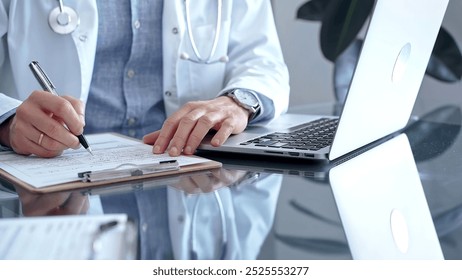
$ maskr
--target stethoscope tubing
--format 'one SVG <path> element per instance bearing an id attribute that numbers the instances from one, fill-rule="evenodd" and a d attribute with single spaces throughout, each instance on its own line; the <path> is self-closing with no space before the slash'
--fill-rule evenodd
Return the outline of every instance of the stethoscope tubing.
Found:
<path id="1" fill-rule="evenodd" d="M 216 50 L 221 32 L 221 26 L 222 10 L 223 0 L 217 0 L 217 12 L 215 32 L 213 41 L 211 49 L 209 55 L 204 59 L 201 55 L 197 47 L 196 41 L 192 31 L 192 28 L 190 12 L 190 0 L 185 0 L 185 12 L 187 28 L 188 33 L 193 51 L 198 61 L 202 63 L 206 63 L 210 62 L 216 51 Z"/>
<path id="2" fill-rule="evenodd" d="M 228 242 L 227 227 L 226 220 L 223 203 L 220 195 L 217 190 L 213 192 L 220 214 L 220 219 L 222 235 L 221 246 L 221 250 L 220 259 L 224 259 L 226 255 L 226 251 Z M 193 209 L 192 217 L 191 222 L 191 239 L 190 258 L 193 260 L 198 260 L 198 255 L 196 249 L 196 220 L 198 208 L 199 200 L 203 196 L 199 195 L 196 200 Z"/>
<path id="3" fill-rule="evenodd" d="M 185 13 L 187 32 L 192 49 L 196 58 L 193 58 L 185 52 L 182 52 L 180 56 L 181 59 L 200 64 L 212 64 L 220 62 L 224 63 L 228 62 L 229 59 L 227 55 L 223 55 L 218 59 L 212 59 L 215 55 L 221 33 L 222 23 L 222 18 L 223 0 L 217 0 L 217 12 L 213 42 L 208 56 L 204 58 L 199 51 L 193 32 L 190 7 L 190 0 L 185 0 Z M 48 18 L 50 28 L 55 32 L 62 35 L 66 35 L 75 31 L 80 23 L 80 18 L 77 12 L 70 7 L 64 5 L 62 0 L 58 0 L 58 6 L 51 11 Z"/>

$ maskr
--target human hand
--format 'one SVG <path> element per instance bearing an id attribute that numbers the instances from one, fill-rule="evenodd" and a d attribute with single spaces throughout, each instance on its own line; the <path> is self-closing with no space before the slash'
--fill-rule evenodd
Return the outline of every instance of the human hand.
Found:
<path id="1" fill-rule="evenodd" d="M 229 97 L 225 96 L 220 97 L 206 101 L 189 102 L 182 107 L 165 121 L 161 130 L 153 132 L 144 136 L 143 140 L 145 143 L 153 145 L 153 153 L 158 154 L 163 154 L 167 149 L 170 156 L 178 156 L 182 152 L 187 155 L 193 154 L 207 133 L 212 129 L 217 130 L 211 141 L 212 146 L 219 146 L 232 134 L 237 134 L 242 132 L 248 124 L 249 112 L 241 107 Z"/>
<path id="2" fill-rule="evenodd" d="M 71 148 L 77 149 L 80 145 L 79 141 L 76 135 L 82 134 L 84 123 L 84 104 L 79 100 L 69 96 L 60 97 L 44 91 L 34 91 L 17 109 L 15 115 L 6 123 L 2 125 L 2 140 L 3 144 L 12 148 L 16 153 L 26 155 L 34 154 L 41 157 L 53 157 L 61 154 L 64 149 Z"/>
<path id="3" fill-rule="evenodd" d="M 33 193 L 25 189 L 19 187 L 16 188 L 22 207 L 22 211 L 25 216 L 37 216 L 60 215 L 68 215 L 85 214 L 89 208 L 89 201 L 88 196 L 84 195 L 80 192 L 75 191 L 71 192 L 60 192 L 45 194 L 39 194 Z"/>

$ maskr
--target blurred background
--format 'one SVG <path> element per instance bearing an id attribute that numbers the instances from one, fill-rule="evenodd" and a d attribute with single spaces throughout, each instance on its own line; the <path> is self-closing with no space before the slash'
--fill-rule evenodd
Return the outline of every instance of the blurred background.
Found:
<path id="1" fill-rule="evenodd" d="M 320 21 L 309 21 L 296 19 L 297 10 L 307 0 L 272 0 L 275 18 L 285 59 L 289 69 L 291 81 L 291 91 L 290 106 L 314 103 L 327 103 L 335 101 L 333 82 L 333 63 L 324 58 L 320 49 L 319 33 L 321 25 Z M 445 104 L 462 105 L 462 86 L 461 81 L 454 83 L 442 82 L 426 75 L 423 82 L 415 107 L 415 111 L 427 112 Z M 451 0 L 443 24 L 456 41 L 460 50 L 462 46 L 462 33 L 460 29 L 462 22 L 460 15 L 462 8 L 462 1 Z"/>

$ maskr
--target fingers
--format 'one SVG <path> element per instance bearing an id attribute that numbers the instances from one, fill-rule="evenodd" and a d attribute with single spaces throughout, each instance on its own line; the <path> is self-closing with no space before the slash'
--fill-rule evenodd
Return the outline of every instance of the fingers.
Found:
<path id="1" fill-rule="evenodd" d="M 71 148 L 78 148 L 80 145 L 78 139 L 75 135 L 80 135 L 83 131 L 84 119 L 83 117 L 84 107 L 80 100 L 70 97 L 59 97 L 43 91 L 34 91 L 17 109 L 9 130 L 9 138 L 11 147 L 18 153 L 23 154 L 34 154 L 44 157 L 52 157 L 61 154 L 64 149 Z"/>
<path id="2" fill-rule="evenodd" d="M 199 106 L 189 103 L 176 112 L 165 121 L 161 130 L 154 132 L 143 137 L 143 141 L 146 143 L 153 144 L 153 153 L 160 154 L 165 152 L 169 146 L 171 141 L 175 136 L 178 143 L 181 142 L 181 137 L 179 140 L 180 135 L 175 135 L 179 129 L 180 123 L 185 116 Z M 176 156 L 180 154 L 182 150 L 183 146 L 176 145 L 175 147 L 170 147 L 169 154 L 172 156 Z M 182 122 L 191 123 L 191 118 Z M 185 127 L 184 123 L 181 127 Z"/>
<path id="3" fill-rule="evenodd" d="M 86 214 L 89 208 L 89 201 L 87 196 L 82 194 L 78 192 L 75 192 L 71 193 L 66 201 L 58 206 L 50 212 L 50 214 L 59 215 L 67 215 Z"/>
<path id="4" fill-rule="evenodd" d="M 234 133 L 236 127 L 235 126 L 232 121 L 228 120 L 224 121 L 222 125 L 218 130 L 214 136 L 211 141 L 211 144 L 216 147 L 221 145 L 228 139 L 230 135 Z M 240 129 L 239 129 L 237 133 L 244 131 Z"/>
<path id="5" fill-rule="evenodd" d="M 88 197 L 78 192 L 61 192 L 46 194 L 34 194 L 27 191 L 21 191 L 19 194 L 23 206 L 22 208 L 25 216 L 61 215 L 83 214 L 88 211 L 89 205 Z"/>
<path id="6" fill-rule="evenodd" d="M 85 125 L 85 116 L 84 111 L 85 113 L 85 107 L 82 101 L 80 101 L 80 100 L 70 96 L 63 96 L 63 98 L 70 102 L 70 103 L 77 114 L 78 117 L 80 121 L 83 126 Z M 78 135 L 82 134 L 82 132 L 76 132 L 76 135 Z M 78 130 L 81 128 L 79 127 L 75 128 Z M 71 129 L 70 126 L 69 129 Z"/>
<path id="7" fill-rule="evenodd" d="M 10 145 L 16 153 L 26 155 L 34 154 L 38 156 L 48 158 L 57 156 L 61 154 L 63 150 L 67 149 L 68 147 L 61 143 L 53 140 L 44 133 L 41 132 L 29 123 L 21 121 L 17 121 L 17 117 L 16 115 L 12 121 L 10 132 L 10 139 L 11 137 Z"/>
<path id="8" fill-rule="evenodd" d="M 160 131 L 157 131 L 150 133 L 144 136 L 143 137 L 143 142 L 147 144 L 153 145 L 156 141 L 160 133 Z"/>
<path id="9" fill-rule="evenodd" d="M 184 191 L 190 194 L 197 193 L 204 193 L 211 192 L 223 186 L 220 181 L 220 177 L 212 172 L 206 172 L 202 173 L 199 173 L 184 177 L 176 184 L 173 186 Z"/>
<path id="10" fill-rule="evenodd" d="M 36 91 L 26 100 L 32 105 L 27 109 L 32 109 L 34 112 L 28 112 L 30 117 L 31 114 L 35 114 L 36 118 L 34 120 L 33 125 L 37 127 L 51 137 L 59 140 L 58 136 L 65 137 L 64 134 L 71 135 L 80 135 L 83 131 L 83 125 L 82 118 L 78 114 L 83 115 L 83 105 L 79 104 L 80 101 L 68 96 L 64 97 L 55 96 L 46 92 Z M 47 122 L 47 116 L 49 119 L 50 113 L 57 122 Z M 61 122 L 66 125 L 67 129 L 60 123 Z M 71 139 L 63 139 L 64 142 Z M 69 131 L 72 133 L 63 133 Z"/>
<path id="11" fill-rule="evenodd" d="M 212 128 L 221 120 L 222 114 L 219 112 L 210 112 L 206 113 L 200 109 L 196 109 L 185 116 L 180 121 L 177 129 L 171 141 L 170 145 L 169 154 L 173 156 L 176 156 L 180 154 L 182 150 L 187 155 L 193 154 L 195 150 L 208 132 Z"/>
<path id="12" fill-rule="evenodd" d="M 207 133 L 212 129 L 218 130 L 212 140 L 212 145 L 219 146 L 233 133 L 240 133 L 245 129 L 248 119 L 248 113 L 234 102 L 231 98 L 225 97 L 220 97 L 209 101 L 189 102 L 165 121 L 161 130 L 147 135 L 144 138 L 145 143 L 149 143 L 154 145 L 153 152 L 157 154 L 162 153 L 168 150 L 169 156 L 177 156 L 183 153 L 187 155 L 193 154 Z"/>

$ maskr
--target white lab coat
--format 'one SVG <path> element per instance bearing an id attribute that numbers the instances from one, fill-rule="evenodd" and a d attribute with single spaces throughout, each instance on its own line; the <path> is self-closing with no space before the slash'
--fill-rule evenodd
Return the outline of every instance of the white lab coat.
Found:
<path id="1" fill-rule="evenodd" d="M 225 0 L 223 5 L 222 26 L 220 38 L 215 57 L 217 58 L 227 53 L 231 61 L 210 65 L 200 65 L 179 59 L 180 53 L 185 50 L 189 55 L 194 56 L 186 29 L 184 10 L 184 0 L 165 0 L 164 4 L 163 17 L 163 33 L 164 101 L 167 114 L 171 114 L 187 101 L 211 99 L 227 89 L 241 87 L 255 90 L 273 100 L 276 116 L 287 110 L 289 90 L 287 67 L 284 63 L 272 15 L 270 0 Z M 72 95 L 86 103 L 90 86 L 97 40 L 98 20 L 96 0 L 65 0 L 64 4 L 75 9 L 80 17 L 80 25 L 71 35 L 60 35 L 52 31 L 48 23 L 48 16 L 51 10 L 58 6 L 58 1 L 52 0 L 0 0 L 0 116 L 19 105 L 19 101 L 27 98 L 29 94 L 40 87 L 28 68 L 28 64 L 33 60 L 39 61 L 61 94 Z M 207 56 L 213 41 L 217 9 L 214 1 L 197 1 L 190 5 L 193 31 L 202 56 Z"/>

